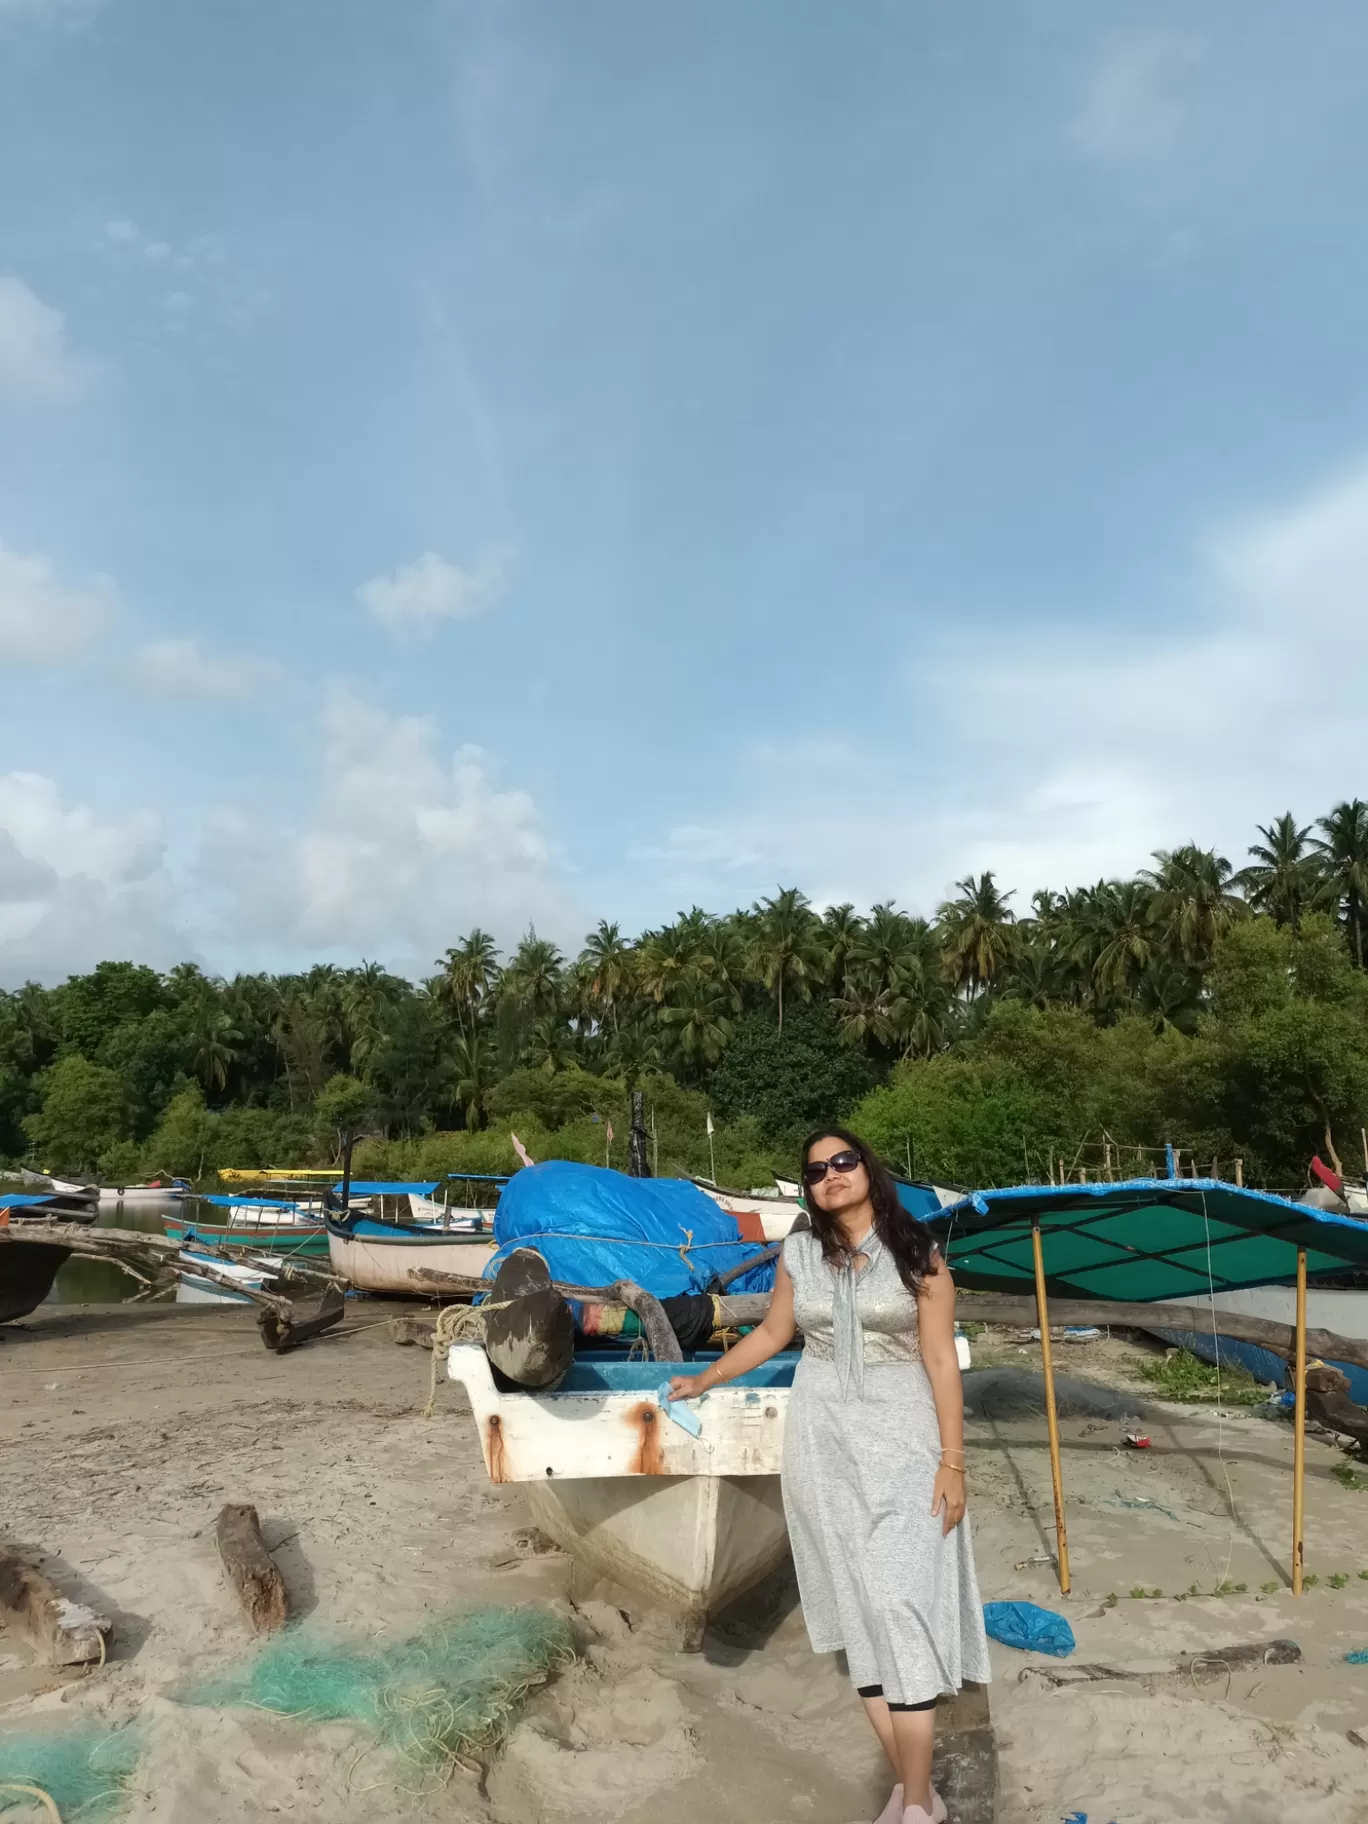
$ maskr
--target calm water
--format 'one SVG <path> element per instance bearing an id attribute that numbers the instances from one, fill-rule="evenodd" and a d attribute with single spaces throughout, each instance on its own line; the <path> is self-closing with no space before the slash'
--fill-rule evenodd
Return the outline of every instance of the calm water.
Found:
<path id="1" fill-rule="evenodd" d="M 109 1262 L 71 1257 L 59 1271 L 47 1303 L 115 1303 L 128 1301 L 143 1289 L 139 1282 Z M 161 1234 L 167 1218 L 188 1216 L 198 1205 L 195 1199 L 176 1200 L 169 1198 L 155 1204 L 141 1203 L 136 1206 L 102 1209 L 95 1227 L 110 1227 Z"/>

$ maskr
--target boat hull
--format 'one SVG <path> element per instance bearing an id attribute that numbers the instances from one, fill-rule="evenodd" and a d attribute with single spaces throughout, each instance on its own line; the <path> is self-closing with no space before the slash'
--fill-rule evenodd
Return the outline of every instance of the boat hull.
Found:
<path id="1" fill-rule="evenodd" d="M 342 1233 L 334 1226 L 327 1230 L 328 1253 L 333 1271 L 361 1291 L 414 1297 L 441 1291 L 436 1281 L 425 1288 L 422 1279 L 423 1271 L 474 1278 L 481 1278 L 495 1250 L 492 1238 L 463 1240 L 445 1236 L 405 1236 L 392 1239 Z"/>
<path id="2" fill-rule="evenodd" d="M 789 1544 L 778 1474 L 751 1476 L 618 1477 L 545 1480 L 528 1484 L 525 1491 L 534 1522 L 589 1570 L 644 1594 L 655 1604 L 695 1626 L 745 1594 L 788 1558 Z"/>
<path id="3" fill-rule="evenodd" d="M 12 1321 L 29 1315 L 45 1301 L 52 1289 L 57 1273 L 70 1255 L 69 1249 L 41 1242 L 16 1241 L 7 1243 L 0 1251 L 0 1322 Z"/>
<path id="4" fill-rule="evenodd" d="M 1221 1310 L 1294 1326 L 1296 1312 L 1294 1287 L 1275 1285 L 1215 1294 L 1215 1325 L 1220 1347 L 1210 1331 L 1193 1331 L 1154 1327 L 1154 1333 L 1169 1343 L 1186 1348 L 1207 1362 L 1234 1362 L 1248 1370 L 1257 1380 L 1283 1386 L 1287 1381 L 1287 1365 L 1282 1358 L 1259 1346 L 1219 1335 Z M 1307 1292 L 1307 1325 L 1349 1338 L 1368 1340 L 1368 1289 L 1318 1288 L 1312 1285 Z M 1348 1378 L 1350 1398 L 1362 1405 L 1368 1405 L 1368 1369 L 1341 1361 L 1329 1362 Z"/>
<path id="5" fill-rule="evenodd" d="M 323 1226 L 311 1227 L 299 1224 L 278 1228 L 249 1225 L 168 1224 L 164 1225 L 167 1238 L 182 1246 L 193 1245 L 194 1240 L 219 1248 L 257 1253 L 265 1252 L 308 1257 L 320 1257 L 328 1255 L 328 1236 Z"/>
<path id="6" fill-rule="evenodd" d="M 589 1570 L 635 1590 L 684 1620 L 686 1638 L 698 1638 L 703 1623 L 784 1563 L 789 1550 L 779 1476 L 794 1357 L 778 1358 L 752 1377 L 716 1389 L 687 1411 L 699 1426 L 697 1435 L 669 1416 L 656 1395 L 669 1367 L 612 1357 L 578 1357 L 560 1391 L 549 1394 L 503 1393 L 497 1388 L 483 1349 L 459 1343 L 449 1351 L 448 1374 L 467 1391 L 489 1477 L 499 1483 L 523 1483 L 536 1523 Z"/>

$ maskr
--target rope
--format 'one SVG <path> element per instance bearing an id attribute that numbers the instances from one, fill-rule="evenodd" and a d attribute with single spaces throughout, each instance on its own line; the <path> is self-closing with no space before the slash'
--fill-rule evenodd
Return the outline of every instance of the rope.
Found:
<path id="1" fill-rule="evenodd" d="M 0 1792 L 16 1793 L 33 1798 L 41 1804 L 54 1824 L 62 1824 L 62 1820 L 56 1804 L 48 1793 L 37 1786 L 15 1782 L 2 1782 L 0 1786 Z"/>
<path id="2" fill-rule="evenodd" d="M 484 1336 L 484 1319 L 489 1313 L 507 1308 L 514 1300 L 487 1301 L 477 1306 L 457 1304 L 448 1305 L 439 1312 L 434 1329 L 431 1356 L 431 1374 L 428 1400 L 421 1415 L 429 1420 L 434 1414 L 440 1371 L 448 1350 L 457 1343 L 478 1338 L 482 1343 Z"/>

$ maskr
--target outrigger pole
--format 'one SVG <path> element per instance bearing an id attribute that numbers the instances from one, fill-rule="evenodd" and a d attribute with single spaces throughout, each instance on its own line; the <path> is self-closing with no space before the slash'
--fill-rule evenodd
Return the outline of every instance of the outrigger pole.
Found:
<path id="1" fill-rule="evenodd" d="M 1041 1234 L 1038 1218 L 1032 1218 L 1032 1236 L 1038 1321 L 1041 1339 L 1042 1361 L 1057 1542 L 1057 1570 L 1061 1593 L 1068 1594 L 1071 1586 L 1070 1579 L 1058 1420 L 1053 1371 L 1052 1352 Z"/>

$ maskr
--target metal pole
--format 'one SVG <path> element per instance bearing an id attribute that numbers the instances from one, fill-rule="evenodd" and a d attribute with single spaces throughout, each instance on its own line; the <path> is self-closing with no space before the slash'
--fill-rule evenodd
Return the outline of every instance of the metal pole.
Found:
<path id="1" fill-rule="evenodd" d="M 715 1163 L 715 1146 L 713 1133 L 709 1133 L 710 1167 L 710 1179 L 715 1186 L 717 1182 Z"/>
<path id="2" fill-rule="evenodd" d="M 1304 1547 L 1305 1396 L 1306 1392 L 1306 1303 L 1307 1273 L 1305 1248 L 1297 1248 L 1295 1361 L 1295 1379 L 1292 1592 L 1300 1596 L 1303 1587 Z"/>
<path id="3" fill-rule="evenodd" d="M 1032 1235 L 1038 1320 L 1041 1334 L 1042 1360 L 1057 1542 L 1057 1562 L 1059 1585 L 1063 1595 L 1071 1591 L 1058 1423 L 1041 1234 L 1038 1219 L 1032 1219 Z"/>

